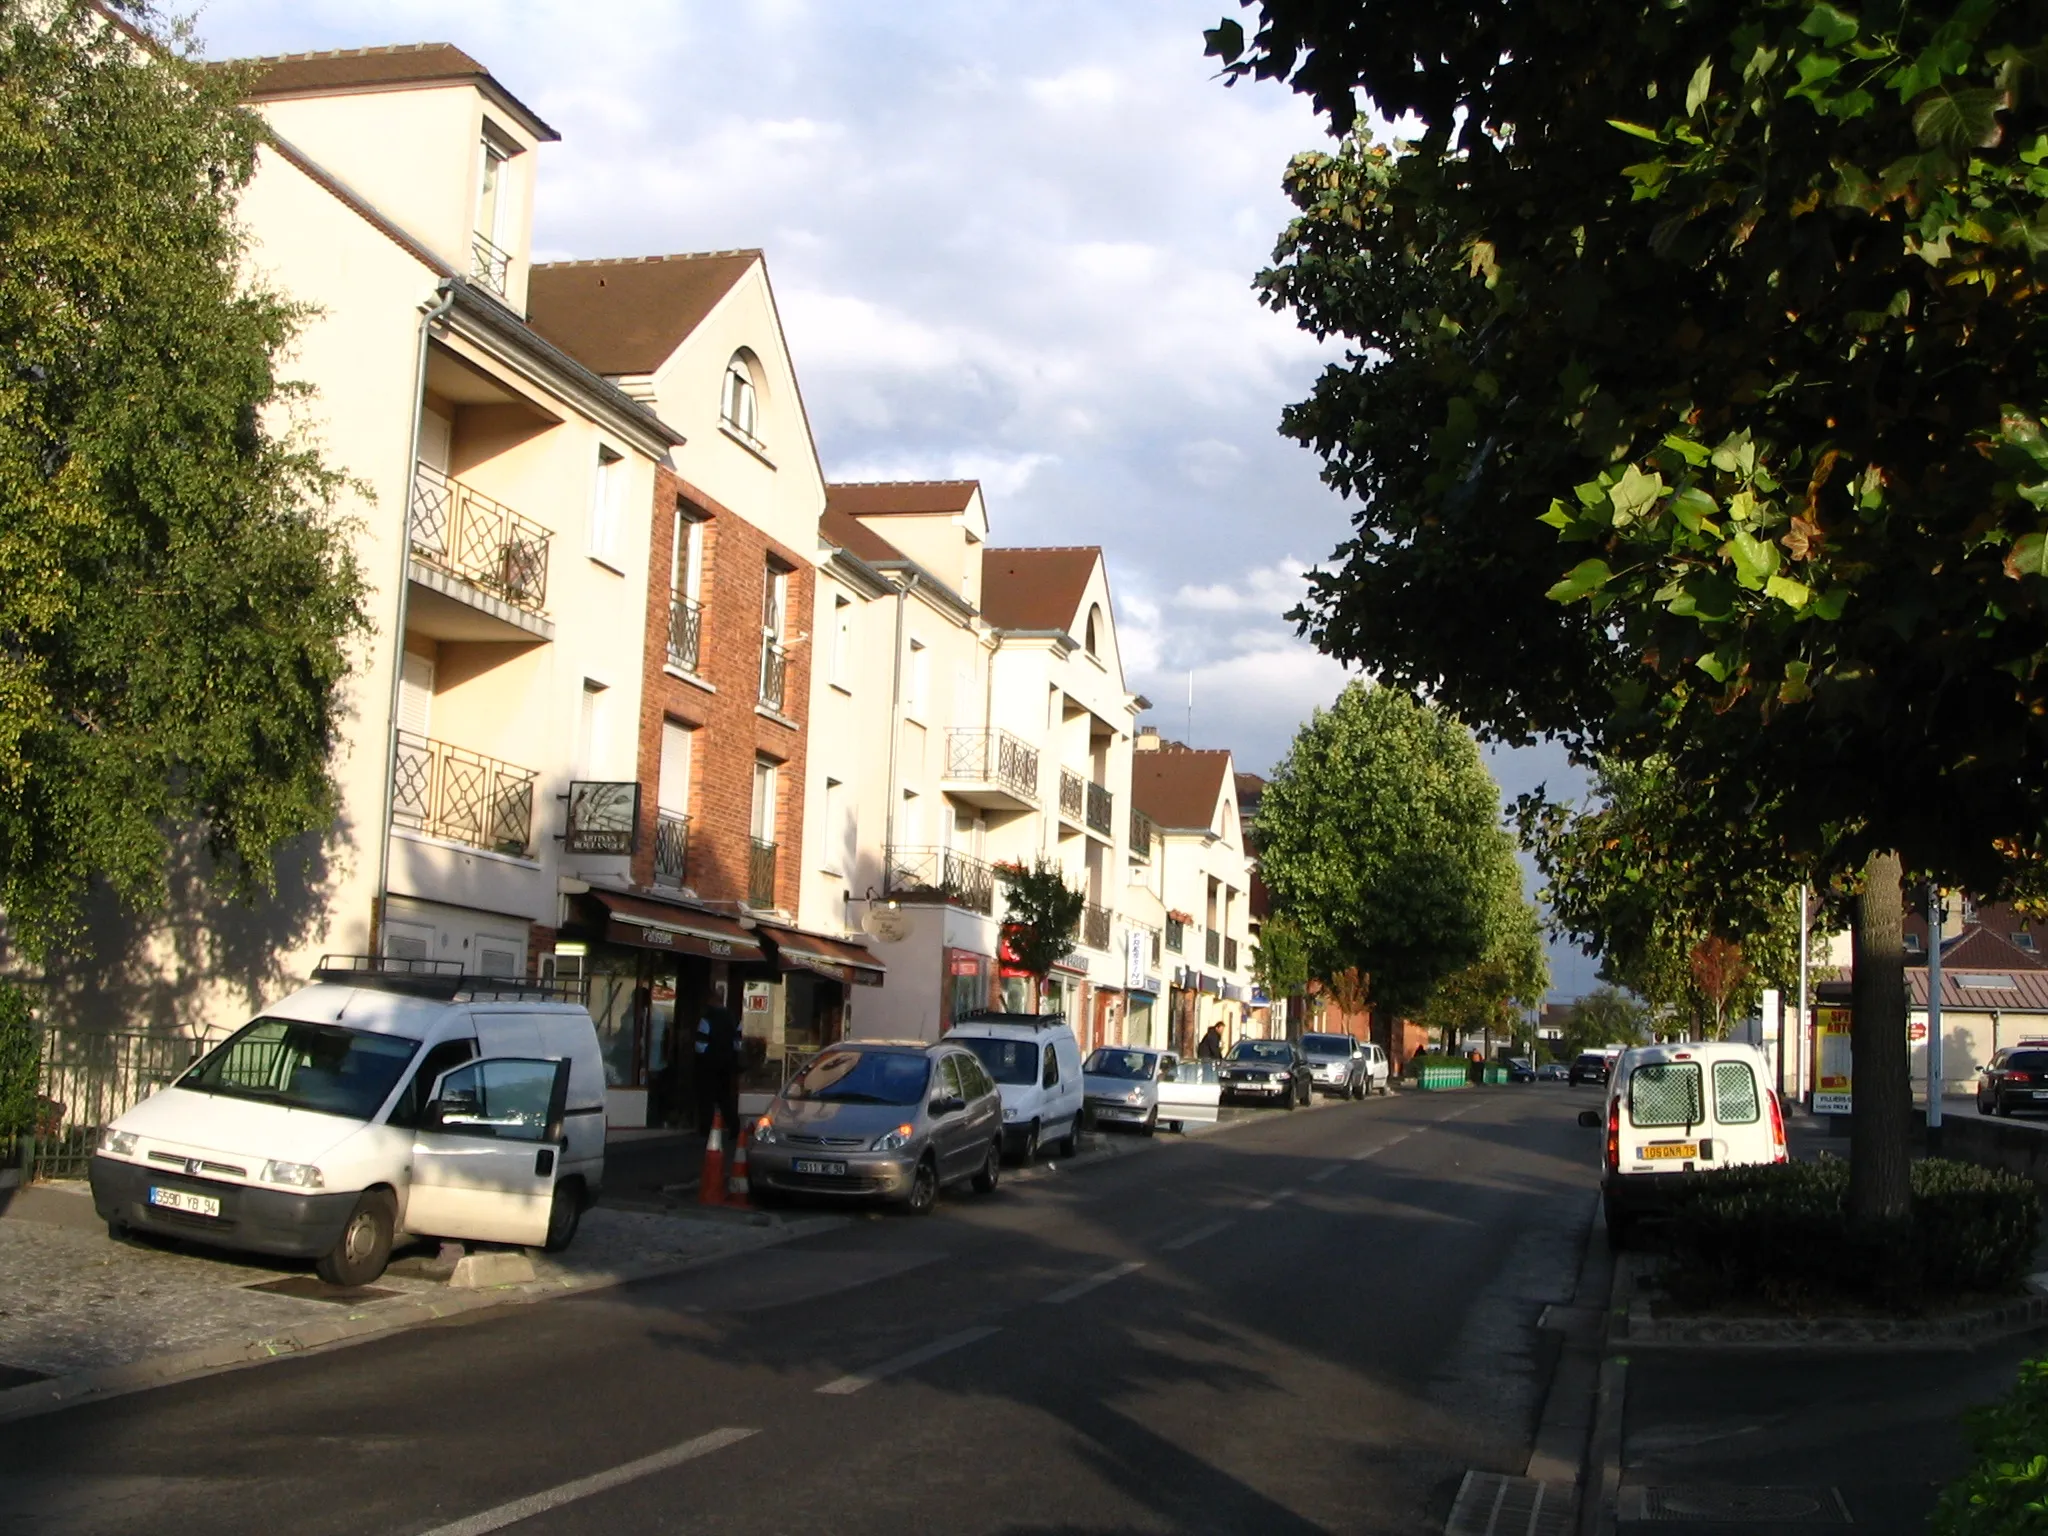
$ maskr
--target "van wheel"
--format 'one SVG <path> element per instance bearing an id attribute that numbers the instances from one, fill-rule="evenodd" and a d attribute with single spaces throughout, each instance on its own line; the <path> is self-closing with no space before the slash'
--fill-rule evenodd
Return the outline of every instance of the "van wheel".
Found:
<path id="1" fill-rule="evenodd" d="M 994 1192 L 999 1185 L 1001 1168 L 1000 1141 L 992 1142 L 986 1154 L 983 1166 L 973 1177 L 973 1187 L 977 1193 L 986 1195 Z"/>
<path id="2" fill-rule="evenodd" d="M 1040 1123 L 1034 1120 L 1026 1130 L 1017 1159 L 1019 1163 L 1027 1166 L 1035 1161 L 1039 1153 L 1040 1137 Z"/>
<path id="3" fill-rule="evenodd" d="M 1167 1130 L 1177 1134 L 1181 1133 L 1183 1129 L 1183 1122 L 1176 1120 L 1164 1122 L 1164 1128 Z"/>
<path id="4" fill-rule="evenodd" d="M 337 1286 L 361 1286 L 373 1282 L 383 1273 L 391 1252 L 395 1226 L 395 1201 L 386 1190 L 365 1191 L 350 1215 L 334 1248 L 316 1261 L 316 1272 L 322 1280 Z"/>
<path id="5" fill-rule="evenodd" d="M 1070 1122 L 1068 1131 L 1055 1144 L 1055 1154 L 1062 1158 L 1072 1158 L 1078 1154 L 1079 1115 Z"/>
<path id="6" fill-rule="evenodd" d="M 938 1181 L 934 1165 L 927 1159 L 919 1164 L 913 1176 L 912 1184 L 905 1202 L 905 1207 L 909 1214 L 920 1216 L 928 1215 L 934 1209 L 938 1193 Z"/>
<path id="7" fill-rule="evenodd" d="M 557 1185 L 554 1191 L 544 1245 L 544 1251 L 554 1253 L 567 1249 L 573 1241 L 578 1229 L 584 1204 L 583 1187 L 579 1180 L 571 1180 Z"/>

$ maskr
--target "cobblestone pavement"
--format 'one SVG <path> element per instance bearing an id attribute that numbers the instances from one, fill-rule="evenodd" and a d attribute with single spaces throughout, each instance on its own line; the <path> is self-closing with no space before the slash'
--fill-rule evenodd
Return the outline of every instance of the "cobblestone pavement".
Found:
<path id="1" fill-rule="evenodd" d="M 392 1327 L 419 1320 L 422 1305 L 474 1294 L 454 1292 L 440 1280 L 405 1274 L 405 1263 L 374 1286 L 389 1295 L 332 1301 L 273 1294 L 250 1289 L 274 1280 L 312 1278 L 312 1267 L 138 1239 L 116 1243 L 102 1232 L 29 1220 L 0 1220 L 0 1390 L 40 1377 L 65 1377 L 238 1342 L 253 1346 L 342 1319 L 371 1320 L 388 1313 Z M 793 1229 L 600 1209 L 588 1212 L 574 1245 L 561 1255 L 532 1254 L 537 1284 L 517 1287 L 521 1301 L 540 1291 L 573 1291 L 679 1267 L 781 1240 Z"/>

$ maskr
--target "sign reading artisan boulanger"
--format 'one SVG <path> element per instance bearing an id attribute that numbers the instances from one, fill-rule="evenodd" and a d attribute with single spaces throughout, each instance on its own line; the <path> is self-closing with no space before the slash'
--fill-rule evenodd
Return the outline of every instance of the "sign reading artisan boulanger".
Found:
<path id="1" fill-rule="evenodd" d="M 572 781 L 568 796 L 568 816 L 564 847 L 567 854 L 631 855 L 636 851 L 641 787 L 636 783 Z"/>

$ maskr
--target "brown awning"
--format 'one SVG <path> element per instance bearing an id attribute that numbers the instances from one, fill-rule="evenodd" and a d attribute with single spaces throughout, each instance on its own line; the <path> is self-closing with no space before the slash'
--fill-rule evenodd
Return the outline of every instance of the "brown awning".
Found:
<path id="1" fill-rule="evenodd" d="M 758 931 L 772 939 L 782 970 L 804 969 L 855 985 L 882 986 L 886 968 L 865 947 L 843 940 L 798 930 L 763 924 Z"/>
<path id="2" fill-rule="evenodd" d="M 606 938 L 612 942 L 718 959 L 757 963 L 766 957 L 756 936 L 741 927 L 734 919 L 684 906 L 595 890 L 588 894 L 607 912 Z"/>

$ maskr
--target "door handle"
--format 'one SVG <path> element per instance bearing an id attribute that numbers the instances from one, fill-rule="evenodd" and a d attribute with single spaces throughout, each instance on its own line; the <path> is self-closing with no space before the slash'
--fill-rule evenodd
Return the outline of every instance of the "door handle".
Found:
<path id="1" fill-rule="evenodd" d="M 534 1172 L 537 1177 L 546 1177 L 553 1174 L 555 1165 L 555 1151 L 551 1148 L 541 1148 L 536 1154 Z"/>

